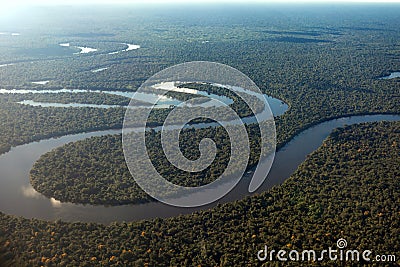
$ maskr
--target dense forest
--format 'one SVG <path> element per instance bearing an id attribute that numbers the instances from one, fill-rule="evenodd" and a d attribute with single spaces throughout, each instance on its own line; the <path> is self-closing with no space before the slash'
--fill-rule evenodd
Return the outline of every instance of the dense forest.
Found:
<path id="1" fill-rule="evenodd" d="M 83 203 L 113 205 L 142 203 L 153 200 L 138 187 L 127 167 L 122 147 L 122 135 L 107 135 L 109 136 L 94 137 L 65 145 L 43 155 L 35 164 L 30 173 L 31 184 L 39 192 L 48 197 L 52 197 L 63 202 Z M 181 170 L 171 164 L 164 155 L 161 140 L 161 133 L 154 131 L 147 132 L 146 137 L 147 152 L 158 172 L 169 181 L 182 186 L 200 186 L 212 182 L 224 172 L 229 162 L 231 156 L 229 137 L 225 129 L 221 127 L 211 127 L 203 129 L 188 128 L 180 132 L 180 147 L 184 156 L 189 159 L 195 160 L 200 156 L 198 148 L 199 142 L 205 138 L 211 138 L 217 145 L 218 150 L 215 159 L 211 165 L 203 171 L 189 173 Z M 247 127 L 247 131 L 250 138 L 250 158 L 248 164 L 249 168 L 257 164 L 260 154 L 260 135 L 259 128 L 252 125 Z M 136 166 L 135 173 L 146 172 L 140 166 Z M 130 134 L 128 138 L 137 139 L 139 134 Z M 272 144 L 264 140 L 266 146 Z"/>
<path id="2" fill-rule="evenodd" d="M 121 128 L 123 119 L 125 112 L 124 108 L 101 109 L 93 108 L 54 108 L 52 107 L 44 108 L 11 103 L 0 98 L 0 115 L 2 119 L 0 123 L 1 130 L 0 133 L 0 152 L 7 152 L 11 147 L 25 143 L 62 135 L 87 131 L 99 130 L 109 128 Z"/>
<path id="3" fill-rule="evenodd" d="M 142 82 L 158 71 L 173 64 L 196 60 L 209 60 L 227 64 L 238 69 L 253 79 L 263 92 L 279 98 L 290 104 L 290 110 L 283 116 L 277 118 L 278 145 L 282 145 L 302 129 L 329 118 L 355 114 L 378 113 L 399 113 L 400 79 L 381 80 L 377 78 L 399 70 L 398 49 L 399 30 L 390 26 L 397 20 L 397 12 L 379 6 L 385 16 L 374 14 L 367 23 L 357 8 L 349 7 L 354 13 L 351 20 L 337 20 L 337 16 L 346 18 L 346 13 L 339 9 L 333 20 L 329 11 L 324 19 L 318 18 L 317 26 L 308 24 L 307 16 L 314 15 L 319 17 L 321 10 L 304 10 L 304 15 L 292 10 L 270 10 L 264 7 L 263 12 L 251 9 L 242 13 L 232 10 L 238 16 L 220 15 L 217 20 L 193 11 L 177 10 L 183 16 L 174 23 L 168 19 L 171 26 L 166 29 L 164 20 L 148 10 L 140 15 L 126 15 L 141 27 L 111 34 L 113 25 L 125 25 L 126 17 L 110 15 L 107 10 L 97 10 L 102 14 L 108 14 L 110 19 L 98 24 L 98 33 L 89 32 L 82 24 L 77 23 L 67 32 L 60 35 L 57 28 L 49 28 L 48 25 L 62 25 L 62 19 L 69 12 L 84 13 L 73 8 L 60 14 L 56 12 L 41 21 L 34 21 L 37 28 L 27 35 L 2 37 L 4 44 L 1 51 L 0 64 L 15 64 L 8 66 L 0 67 L 0 86 L 4 88 L 33 88 L 40 89 L 71 88 L 109 90 L 136 90 Z M 45 137 L 66 134 L 65 128 L 50 120 L 51 127 L 37 127 L 26 122 L 36 121 L 43 117 L 52 117 L 54 110 L 36 108 L 34 113 L 30 107 L 14 105 L 8 97 L 0 95 L 0 112 L 7 123 L 1 127 L 1 152 L 5 152 L 12 146 L 38 139 L 29 137 L 31 131 Z M 83 117 L 90 112 L 92 120 L 79 125 L 66 132 L 81 132 L 96 128 L 106 128 L 119 125 L 123 116 L 109 116 L 107 120 L 91 121 L 105 111 L 89 110 L 71 112 Z M 96 47 L 98 52 L 79 55 L 70 54 L 61 56 L 45 53 L 63 42 Z M 140 49 L 118 54 L 107 54 L 125 47 L 120 43 L 137 43 L 141 45 Z M 330 42 L 310 42 L 273 39 L 279 36 L 323 40 Z M 278 14 L 291 15 L 296 14 L 294 20 L 282 25 L 276 23 L 280 20 Z M 47 35 L 46 45 L 41 41 L 32 40 L 32 36 Z M 33 85 L 31 81 L 50 80 L 47 85 Z M 197 26 L 190 23 L 193 16 L 202 18 Z M 24 46 L 28 43 L 32 49 L 42 49 L 44 53 L 35 53 Z M 241 21 L 249 12 L 256 13 L 245 21 Z M 90 70 L 106 67 L 107 70 L 95 73 Z M 273 25 L 280 30 L 271 30 L 265 23 Z M 10 109 L 21 116 L 9 116 Z M 90 14 L 85 14 L 82 19 L 93 19 Z M 64 118 L 64 122 L 70 125 L 70 118 Z M 186 38 L 173 38 L 178 33 Z M 240 25 L 247 25 L 246 31 Z M 12 131 L 9 124 L 16 127 Z M 8 133 L 15 130 L 13 136 Z M 185 30 L 180 28 L 185 24 Z"/>
<path id="4" fill-rule="evenodd" d="M 75 93 L 63 92 L 58 93 L 41 93 L 17 94 L 11 94 L 7 95 L 8 101 L 14 101 L 16 102 L 26 100 L 32 100 L 36 102 L 61 103 L 65 104 L 74 103 L 96 104 L 99 105 L 117 105 L 126 106 L 130 103 L 130 98 L 111 94 L 104 93 L 90 92 Z M 137 104 L 145 105 L 145 102 L 139 102 L 139 100 Z"/>
<path id="5" fill-rule="evenodd" d="M 387 113 L 399 114 L 400 78 L 383 80 L 378 78 L 400 70 L 398 21 L 399 7 L 395 5 L 353 6 L 332 5 L 327 8 L 302 6 L 288 7 L 168 7 L 164 10 L 156 8 L 94 7 L 90 11 L 76 7 L 44 7 L 29 11 L 24 17 L 9 21 L 0 15 L 0 89 L 74 89 L 134 91 L 147 79 L 164 68 L 188 61 L 205 60 L 228 64 L 249 76 L 263 92 L 285 101 L 291 108 L 283 115 L 275 118 L 278 149 L 303 129 L 328 119 L 359 114 Z M 336 130 L 317 151 L 313 153 L 285 183 L 266 192 L 212 209 L 174 218 L 110 224 L 51 222 L 17 217 L 0 213 L 0 265 L 23 266 L 123 266 L 128 263 L 139 266 L 258 266 L 257 251 L 264 247 L 304 249 L 334 247 L 338 238 L 346 238 L 351 248 L 370 249 L 375 253 L 396 254 L 399 266 L 399 176 L 399 123 L 373 123 Z M 45 195 L 76 202 L 116 205 L 150 200 L 128 178 L 118 136 L 105 136 L 70 144 L 44 155 L 32 171 L 32 183 Z M 126 98 L 97 93 L 16 95 L 0 93 L 0 155 L 17 145 L 73 133 L 122 127 L 125 108 L 73 108 L 35 107 L 16 103 L 28 99 L 43 102 L 109 104 L 126 105 Z M 189 185 L 210 183 L 223 166 L 223 159 L 209 173 L 172 181 Z M 223 140 L 224 132 L 220 128 L 200 130 L 193 146 L 182 146 L 188 157 L 196 157 L 197 138 L 214 136 Z M 171 109 L 153 110 L 149 125 L 158 125 Z M 254 150 L 253 161 L 257 152 L 257 135 L 254 126 L 248 126 Z M 244 116 L 249 115 L 248 108 L 235 100 L 236 110 Z M 303 266 L 316 265 L 336 266 L 345 263 L 335 262 L 307 263 Z M 95 52 L 80 55 L 78 47 L 95 47 Z M 169 93 L 173 97 L 183 100 L 191 99 L 194 95 Z M 161 170 L 170 171 L 163 163 L 164 158 L 154 154 Z M 122 180 L 111 186 L 114 174 L 108 168 L 119 174 Z M 140 48 L 126 52 L 127 44 L 139 44 Z M 50 180 L 43 180 L 35 175 L 46 171 Z M 61 192 L 67 179 L 71 190 Z M 265 266 L 281 266 L 278 262 L 266 262 Z M 81 165 L 74 165 L 73 158 L 82 161 Z M 101 195 L 107 186 L 113 191 Z M 99 181 L 92 187 L 94 175 Z M 50 81 L 45 84 L 34 84 L 39 81 Z M 217 88 L 207 87 L 210 93 Z M 187 130 L 188 137 L 195 135 Z M 346 265 L 359 266 L 353 262 Z"/>
<path id="6" fill-rule="evenodd" d="M 33 266 L 91 266 L 96 265 L 121 266 L 127 263 L 139 266 L 258 266 L 257 252 L 267 245 L 275 249 L 313 249 L 320 251 L 334 246 L 339 238 L 345 238 L 350 249 L 372 250 L 373 256 L 381 254 L 395 254 L 399 265 L 399 214 L 400 140 L 400 122 L 383 122 L 350 126 L 334 131 L 318 150 L 311 154 L 292 176 L 281 185 L 261 194 L 231 203 L 220 205 L 214 209 L 174 218 L 126 223 L 113 223 L 107 226 L 93 223 L 82 223 L 46 222 L 38 220 L 29 220 L 1 214 L 2 225 L 0 231 L 5 238 L 3 245 L 10 254 Z M 350 266 L 360 266 L 357 262 L 322 261 L 317 263 L 305 262 L 288 262 L 287 265 Z M 268 266 L 282 266 L 278 261 L 264 263 Z M 369 266 L 381 266 L 376 261 Z"/>
<path id="7" fill-rule="evenodd" d="M 107 109 L 78 107 L 72 108 L 36 107 L 14 103 L 23 100 L 32 100 L 40 102 L 67 103 L 103 104 L 114 105 L 126 105 L 130 103 L 130 98 L 103 93 L 79 93 L 35 94 L 31 93 L 22 95 L 16 94 L 7 94 L 0 97 L 0 103 L 2 103 L 0 110 L 0 114 L 4 119 L 0 124 L 3 130 L 0 134 L 2 138 L 0 142 L 0 153 L 7 152 L 11 147 L 25 143 L 39 140 L 55 136 L 59 136 L 67 134 L 111 128 L 122 128 L 122 123 L 125 112 L 124 107 Z M 210 85 L 196 85 L 192 84 L 187 87 L 201 89 L 216 94 L 230 97 L 234 101 L 231 105 L 232 109 L 241 117 L 251 116 L 253 113 L 240 97 L 223 88 Z M 163 125 L 162 124 L 172 108 L 167 108 L 163 109 L 153 109 L 150 114 L 147 122 L 149 126 Z M 167 95 L 185 101 L 189 99 L 195 98 L 193 95 L 175 92 L 168 92 Z M 253 96 L 249 96 L 253 103 L 256 112 L 261 111 L 264 107 L 263 103 Z M 130 104 L 145 105 L 149 105 L 144 102 L 133 100 Z M 224 110 L 217 107 L 210 107 L 221 114 Z M 200 119 L 195 120 L 194 122 L 204 122 L 208 120 Z M 180 121 L 180 118 L 174 117 L 170 117 L 175 121 Z M 138 109 L 137 112 L 145 112 L 145 110 Z"/>

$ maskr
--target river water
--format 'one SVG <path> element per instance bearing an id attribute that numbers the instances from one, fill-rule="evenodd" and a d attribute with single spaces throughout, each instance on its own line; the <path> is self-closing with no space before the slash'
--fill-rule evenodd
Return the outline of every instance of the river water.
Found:
<path id="1" fill-rule="evenodd" d="M 390 75 L 379 78 L 379 79 L 383 80 L 387 80 L 396 78 L 400 78 L 400 72 L 392 72 Z"/>
<path id="2" fill-rule="evenodd" d="M 248 195 L 248 186 L 252 173 L 247 173 L 238 185 L 228 194 L 217 202 L 198 208 L 179 208 L 166 205 L 158 202 L 137 205 L 109 206 L 111 207 L 63 203 L 53 199 L 49 199 L 36 192 L 31 186 L 29 180 L 29 172 L 36 160 L 43 154 L 64 144 L 95 136 L 121 133 L 121 130 L 107 130 L 96 132 L 69 135 L 31 143 L 15 147 L 9 152 L 0 156 L 0 211 L 9 214 L 31 218 L 35 218 L 47 220 L 81 221 L 90 222 L 109 223 L 115 221 L 129 221 L 162 217 L 168 217 L 191 213 L 197 210 L 211 208 L 220 203 L 229 202 L 240 199 Z M 307 155 L 319 147 L 332 130 L 338 127 L 364 122 L 387 121 L 400 121 L 400 115 L 366 115 L 340 118 L 324 122 L 303 131 L 294 138 L 276 153 L 274 162 L 265 182 L 255 193 L 259 193 L 266 190 L 274 185 L 280 184 L 292 174 L 305 159 Z"/>
<path id="3" fill-rule="evenodd" d="M 74 94 L 83 93 L 101 93 L 133 98 L 140 102 L 155 104 L 154 107 L 151 105 L 145 105 L 138 103 L 134 105 L 130 105 L 129 108 L 166 108 L 182 104 L 182 101 L 174 98 L 163 95 L 163 96 L 153 93 L 118 91 L 91 90 L 77 89 L 40 90 L 24 89 L 23 90 L 11 89 L 0 89 L 0 94 L 19 94 L 23 95 L 34 94 L 47 94 L 70 93 Z M 197 90 L 185 88 L 178 88 L 174 82 L 164 82 L 153 86 L 160 91 L 165 90 L 179 92 L 184 92 L 190 94 L 194 94 L 216 100 L 219 100 L 216 102 L 208 101 L 200 104 L 196 104 L 196 106 L 207 108 L 212 106 L 216 106 L 215 103 L 221 103 L 218 105 L 229 105 L 233 104 L 233 100 L 228 97 Z M 112 108 L 123 107 L 118 105 L 94 104 L 71 103 L 38 102 L 31 100 L 28 96 L 25 100 L 18 102 L 20 104 L 34 106 L 67 108 L 76 107 L 107 108 Z M 266 99 L 274 116 L 279 116 L 288 110 L 288 105 L 279 99 L 263 94 L 262 96 Z M 256 96 L 259 95 L 256 93 L 252 93 L 249 91 L 239 87 L 235 87 L 234 91 L 242 92 Z M 213 85 L 227 88 L 230 86 L 218 84 Z M 38 83 L 49 82 L 47 81 L 43 81 Z"/>

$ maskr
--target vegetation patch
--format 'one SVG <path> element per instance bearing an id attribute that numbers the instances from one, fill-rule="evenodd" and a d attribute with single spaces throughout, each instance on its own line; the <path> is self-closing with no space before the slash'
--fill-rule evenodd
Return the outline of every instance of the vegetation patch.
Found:
<path id="1" fill-rule="evenodd" d="M 0 214 L 1 222 L 0 231 L 4 237 L 0 246 L 7 244 L 6 251 L 27 264 L 36 266 L 41 261 L 43 265 L 76 266 L 89 266 L 98 265 L 119 266 L 124 264 L 158 266 L 228 266 L 259 265 L 256 253 L 266 245 L 270 248 L 303 250 L 310 249 L 320 251 L 334 246 L 339 238 L 346 238 L 349 248 L 362 250 L 369 249 L 375 254 L 395 254 L 399 265 L 400 237 L 399 229 L 400 167 L 400 122 L 383 122 L 350 126 L 333 132 L 319 149 L 310 155 L 292 176 L 281 185 L 261 194 L 231 203 L 220 205 L 213 209 L 173 218 L 124 223 L 113 223 L 107 226 L 93 223 L 71 223 L 31 220 Z M 321 261 L 318 266 L 335 266 L 344 262 Z M 291 266 L 309 266 L 310 262 L 287 262 Z M 273 266 L 280 266 L 280 262 L 267 262 Z M 347 262 L 345 266 L 354 266 L 356 262 Z M 375 261 L 370 266 L 379 266 Z"/>

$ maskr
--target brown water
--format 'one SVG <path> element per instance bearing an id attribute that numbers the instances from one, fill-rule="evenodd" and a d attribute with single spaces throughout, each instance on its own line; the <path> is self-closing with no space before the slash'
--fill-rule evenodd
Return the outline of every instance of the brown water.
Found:
<path id="1" fill-rule="evenodd" d="M 155 202 L 146 204 L 117 206 L 110 207 L 64 203 L 49 199 L 34 191 L 30 185 L 29 178 L 29 172 L 36 160 L 43 154 L 59 146 L 94 136 L 120 133 L 120 130 L 109 130 L 105 131 L 77 134 L 35 142 L 13 148 L 10 152 L 0 156 L 0 212 L 31 218 L 50 220 L 78 221 L 108 223 L 115 221 L 128 221 L 164 217 L 168 217 L 191 213 L 197 210 L 212 208 L 219 203 L 229 202 L 240 199 L 248 195 L 248 184 L 252 174 L 248 172 L 236 188 L 219 201 L 199 208 L 178 208 Z M 265 182 L 256 193 L 264 191 L 274 185 L 280 184 L 292 174 L 305 159 L 307 155 L 319 147 L 324 139 L 336 128 L 364 122 L 387 121 L 400 121 L 400 115 L 368 115 L 348 117 L 327 121 L 305 130 L 295 137 L 286 145 L 276 153 L 274 162 Z"/>

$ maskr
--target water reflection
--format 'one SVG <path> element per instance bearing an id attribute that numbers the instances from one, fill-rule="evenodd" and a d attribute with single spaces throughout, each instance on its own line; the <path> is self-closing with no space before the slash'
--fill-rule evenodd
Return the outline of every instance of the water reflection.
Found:
<path id="1" fill-rule="evenodd" d="M 127 221 L 163 217 L 168 217 L 191 213 L 197 210 L 212 208 L 219 203 L 229 202 L 240 199 L 249 194 L 247 190 L 252 173 L 247 173 L 236 188 L 219 201 L 200 208 L 190 209 L 171 207 L 157 202 L 139 205 L 128 205 L 111 207 L 75 204 L 69 203 L 61 203 L 54 199 L 48 199 L 42 196 L 38 196 L 29 184 L 29 172 L 32 166 L 41 155 L 59 146 L 94 136 L 122 133 L 119 129 L 73 135 L 35 142 L 13 148 L 10 152 L 0 156 L 0 211 L 20 216 L 50 220 L 61 219 L 67 221 L 88 221 L 106 223 L 114 221 Z M 319 147 L 328 134 L 335 128 L 356 123 L 378 121 L 400 121 L 400 115 L 372 115 L 370 116 L 361 116 L 347 117 L 324 122 L 302 132 L 275 154 L 275 160 L 265 182 L 256 192 L 259 193 L 277 184 L 281 183 L 293 173 L 296 168 L 303 162 L 308 154 Z"/>
<path id="2" fill-rule="evenodd" d="M 379 78 L 381 80 L 387 80 L 389 79 L 400 78 L 400 72 L 394 72 L 390 74 L 390 75 Z"/>
<path id="3" fill-rule="evenodd" d="M 35 199 L 39 198 L 43 198 L 43 195 L 38 192 L 29 184 L 30 185 L 22 185 L 21 187 L 22 193 L 25 197 L 30 198 L 35 198 Z"/>
<path id="4" fill-rule="evenodd" d="M 184 102 L 168 96 L 153 93 L 112 91 L 91 90 L 73 89 L 45 90 L 28 90 L 6 89 L 0 89 L 0 94 L 42 94 L 47 93 L 51 94 L 64 93 L 103 93 L 131 98 L 134 97 L 139 103 L 130 107 L 135 108 L 151 108 L 145 103 L 156 103 L 155 108 L 168 108 L 171 106 L 178 106 Z M 192 105 L 188 104 L 187 106 L 194 106 L 207 108 L 233 104 L 233 100 L 228 97 L 214 94 L 189 88 L 178 87 L 179 82 L 163 82 L 153 86 L 154 90 L 167 91 L 203 96 L 219 101 L 209 101 Z M 112 108 L 123 107 L 120 105 L 90 104 L 82 103 L 64 103 L 42 102 L 33 101 L 30 98 L 16 103 L 27 105 L 46 107 L 58 107 L 63 108 L 76 107 L 107 108 Z M 280 116 L 288 109 L 288 105 L 280 100 L 264 94 L 261 95 L 244 89 L 239 87 L 233 87 L 234 91 L 241 93 L 246 93 L 261 98 L 265 98 L 269 104 L 274 116 Z M 225 88 L 231 88 L 228 85 L 212 84 L 214 86 Z M 142 104 L 139 102 L 145 102 Z"/>
<path id="5" fill-rule="evenodd" d="M 52 197 L 50 198 L 50 202 L 52 206 L 52 207 L 57 208 L 61 208 L 63 204 L 62 205 L 61 201 L 56 200 L 56 199 Z"/>

